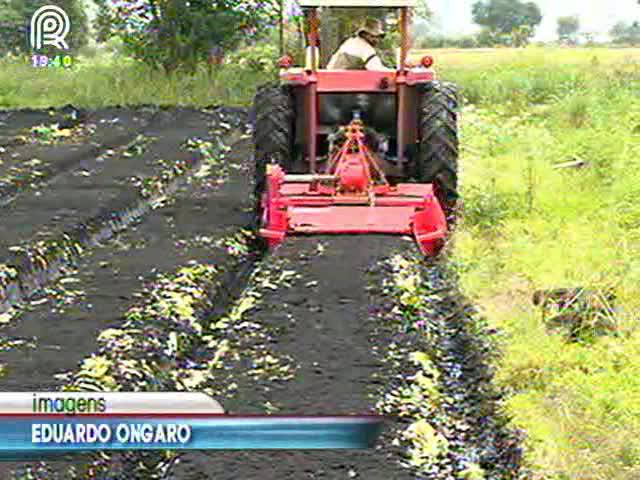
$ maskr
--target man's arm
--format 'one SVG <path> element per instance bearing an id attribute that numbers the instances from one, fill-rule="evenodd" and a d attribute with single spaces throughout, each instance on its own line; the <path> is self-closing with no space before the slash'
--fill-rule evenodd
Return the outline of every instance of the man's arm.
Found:
<path id="1" fill-rule="evenodd" d="M 366 60 L 365 67 L 367 70 L 378 71 L 394 71 L 394 69 L 387 68 L 382 62 L 378 54 L 376 52 L 374 55 L 370 56 L 368 60 Z"/>
<path id="2" fill-rule="evenodd" d="M 394 71 L 394 69 L 390 69 L 386 67 L 382 62 L 378 52 L 374 47 L 362 40 L 358 45 L 359 49 L 358 49 L 364 64 L 365 69 L 375 71 Z"/>

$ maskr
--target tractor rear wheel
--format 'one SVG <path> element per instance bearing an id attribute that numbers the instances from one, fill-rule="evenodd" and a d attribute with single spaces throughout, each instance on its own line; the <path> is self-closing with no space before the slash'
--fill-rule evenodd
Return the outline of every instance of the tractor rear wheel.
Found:
<path id="1" fill-rule="evenodd" d="M 289 87 L 274 83 L 270 83 L 259 87 L 254 100 L 255 117 L 254 134 L 255 155 L 254 160 L 254 189 L 256 222 L 259 227 L 262 216 L 262 207 L 261 203 L 262 195 L 266 187 L 266 165 L 271 164 L 280 165 L 285 171 L 289 171 L 292 161 L 295 113 L 293 97 Z"/>
<path id="2" fill-rule="evenodd" d="M 434 184 L 436 194 L 449 221 L 455 221 L 456 206 L 458 198 L 458 150 L 459 146 L 457 122 L 457 114 L 458 102 L 456 85 L 434 81 L 424 85 L 420 97 L 419 113 L 420 143 L 416 167 L 419 182 Z"/>

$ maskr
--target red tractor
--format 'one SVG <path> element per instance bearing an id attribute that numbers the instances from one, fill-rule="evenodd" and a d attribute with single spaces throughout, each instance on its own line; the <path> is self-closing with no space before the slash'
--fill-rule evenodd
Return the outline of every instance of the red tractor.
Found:
<path id="1" fill-rule="evenodd" d="M 346 234 L 379 233 L 413 235 L 424 255 L 435 255 L 443 245 L 449 222 L 454 218 L 457 195 L 458 136 L 457 131 L 457 98 L 455 86 L 437 81 L 432 67 L 433 59 L 425 55 L 418 66 L 408 65 L 410 8 L 415 6 L 416 0 L 383 0 L 375 2 L 376 7 L 397 8 L 401 42 L 395 70 L 383 71 L 357 70 L 330 70 L 319 68 L 319 7 L 372 7 L 371 2 L 363 0 L 300 0 L 308 26 L 308 42 L 305 67 L 295 69 L 289 56 L 280 59 L 280 82 L 259 87 L 255 100 L 255 181 L 259 234 L 271 248 L 281 243 L 288 234 Z"/>

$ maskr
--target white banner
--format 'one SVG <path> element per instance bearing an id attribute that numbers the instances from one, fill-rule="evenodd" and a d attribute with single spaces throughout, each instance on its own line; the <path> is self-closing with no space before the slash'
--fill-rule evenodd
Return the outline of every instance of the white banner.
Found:
<path id="1" fill-rule="evenodd" d="M 223 414 L 224 410 L 218 402 L 204 393 L 180 392 L 12 392 L 8 393 L 0 392 L 0 415 L 21 414 L 58 414 L 62 415 L 75 414 L 181 414 Z"/>

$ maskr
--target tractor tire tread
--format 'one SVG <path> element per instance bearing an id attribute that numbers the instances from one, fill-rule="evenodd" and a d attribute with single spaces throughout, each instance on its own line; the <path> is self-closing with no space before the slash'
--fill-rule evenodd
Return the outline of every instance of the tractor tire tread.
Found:
<path id="1" fill-rule="evenodd" d="M 456 86 L 450 83 L 435 81 L 425 84 L 422 88 L 420 94 L 420 142 L 418 163 L 417 167 L 418 181 L 426 183 L 433 183 L 439 200 L 448 218 L 455 217 L 455 212 L 458 196 L 458 167 L 459 145 L 457 121 L 458 96 Z"/>
<path id="2" fill-rule="evenodd" d="M 295 117 L 294 101 L 290 87 L 276 82 L 272 82 L 259 87 L 254 99 L 255 123 L 253 137 L 255 149 L 254 168 L 254 194 L 256 205 L 256 218 L 258 225 L 261 217 L 261 197 L 266 185 L 266 168 L 268 164 L 277 164 L 281 166 L 287 171 L 292 162 L 293 136 Z"/>

